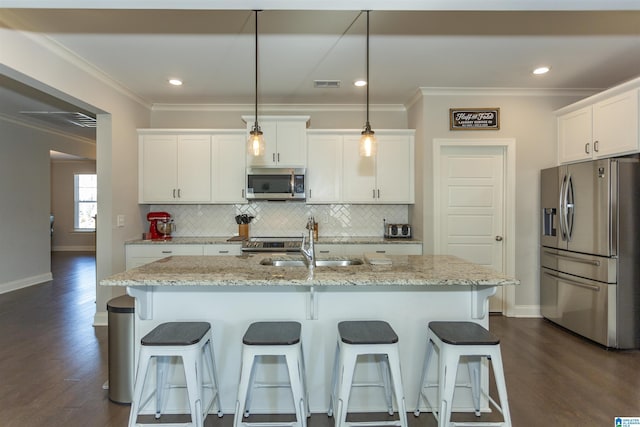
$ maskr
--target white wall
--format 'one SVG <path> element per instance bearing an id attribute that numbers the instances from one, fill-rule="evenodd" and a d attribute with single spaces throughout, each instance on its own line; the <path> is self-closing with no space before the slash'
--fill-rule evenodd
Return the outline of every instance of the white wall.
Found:
<path id="1" fill-rule="evenodd" d="M 51 242 L 49 228 L 50 200 L 50 161 L 49 150 L 53 149 L 83 156 L 94 156 L 96 147 L 87 141 L 68 137 L 62 134 L 0 117 L 0 201 L 0 237 L 0 293 L 43 282 L 51 279 L 50 258 L 50 248 Z"/>
<path id="2" fill-rule="evenodd" d="M 98 196 L 99 197 L 97 241 L 97 280 L 124 270 L 124 241 L 140 236 L 140 231 L 143 227 L 137 199 L 137 140 L 136 129 L 149 127 L 150 109 L 144 102 L 129 95 L 126 90 L 114 84 L 89 65 L 36 34 L 11 30 L 10 13 L 5 13 L 0 19 L 6 21 L 0 28 L 0 40 L 2 59 L 0 66 L 0 73 L 90 111 L 98 115 L 97 144 Z M 96 292 L 97 311 L 95 320 L 98 325 L 106 322 L 106 301 L 123 291 L 98 286 Z M 115 227 L 116 214 L 125 215 L 125 226 L 120 228 Z M 47 231 L 49 203 L 47 199 Z M 46 173 L 50 173 L 47 160 Z"/>
<path id="3" fill-rule="evenodd" d="M 539 231 L 539 170 L 557 164 L 556 124 L 554 110 L 585 97 L 586 93 L 556 93 L 545 91 L 476 90 L 463 89 L 423 90 L 422 99 L 411 106 L 409 113 L 409 126 L 421 126 L 424 132 L 416 139 L 416 151 L 422 158 L 417 163 L 421 168 L 422 188 L 416 197 L 416 204 L 422 204 L 424 211 L 414 210 L 409 220 L 417 224 L 423 223 L 424 253 L 433 253 L 434 247 L 433 222 L 433 192 L 430 184 L 433 180 L 432 155 L 434 138 L 476 139 L 489 138 L 514 138 L 516 142 L 516 223 L 515 274 L 522 284 L 516 288 L 514 314 L 524 316 L 537 315 L 539 302 L 538 265 Z M 500 107 L 500 131 L 449 131 L 449 108 L 478 108 L 483 107 Z"/>

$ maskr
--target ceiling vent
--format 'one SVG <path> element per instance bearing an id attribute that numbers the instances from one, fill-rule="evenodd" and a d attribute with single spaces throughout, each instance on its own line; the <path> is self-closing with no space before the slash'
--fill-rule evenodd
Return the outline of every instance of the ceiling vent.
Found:
<path id="1" fill-rule="evenodd" d="M 48 122 L 52 124 L 61 125 L 69 124 L 80 127 L 87 128 L 96 128 L 96 119 L 80 112 L 51 111 L 53 112 L 45 111 L 21 111 L 20 113 Z"/>
<path id="2" fill-rule="evenodd" d="M 340 88 L 340 80 L 314 80 L 314 88 Z"/>

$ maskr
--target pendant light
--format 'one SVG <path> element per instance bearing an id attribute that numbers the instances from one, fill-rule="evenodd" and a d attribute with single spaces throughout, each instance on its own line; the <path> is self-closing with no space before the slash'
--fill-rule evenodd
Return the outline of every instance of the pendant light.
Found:
<path id="1" fill-rule="evenodd" d="M 248 151 L 251 156 L 262 156 L 265 151 L 265 144 L 262 132 L 258 123 L 258 14 L 259 10 L 254 10 L 255 16 L 255 109 L 254 124 L 250 132 L 248 143 Z"/>
<path id="2" fill-rule="evenodd" d="M 377 143 L 375 136 L 375 132 L 371 128 L 369 120 L 369 88 L 370 86 L 369 69 L 369 9 L 366 12 L 366 84 L 366 122 L 363 130 L 361 133 L 361 137 L 359 147 L 360 156 L 365 157 L 371 157 L 376 155 Z"/>

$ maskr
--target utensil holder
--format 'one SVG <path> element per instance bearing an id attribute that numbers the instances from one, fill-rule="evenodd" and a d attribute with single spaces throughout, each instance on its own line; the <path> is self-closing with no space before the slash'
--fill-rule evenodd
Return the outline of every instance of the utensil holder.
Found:
<path id="1" fill-rule="evenodd" d="M 238 227 L 239 232 L 238 230 L 239 237 L 241 237 L 247 239 L 249 238 L 249 224 L 239 224 Z"/>

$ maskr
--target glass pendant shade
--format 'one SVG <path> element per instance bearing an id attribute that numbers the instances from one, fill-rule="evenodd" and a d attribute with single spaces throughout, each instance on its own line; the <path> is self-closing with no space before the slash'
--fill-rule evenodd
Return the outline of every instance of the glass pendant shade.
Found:
<path id="1" fill-rule="evenodd" d="M 248 153 L 253 156 L 260 156 L 264 155 L 265 149 L 265 144 L 263 136 L 263 132 L 259 129 L 261 128 L 256 123 L 252 129 L 249 136 L 248 143 Z"/>
<path id="2" fill-rule="evenodd" d="M 370 125 L 367 123 L 364 130 L 361 133 L 359 148 L 359 153 L 361 157 L 371 157 L 376 155 L 377 149 L 377 142 L 374 131 L 372 131 Z"/>

